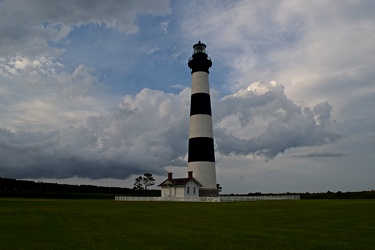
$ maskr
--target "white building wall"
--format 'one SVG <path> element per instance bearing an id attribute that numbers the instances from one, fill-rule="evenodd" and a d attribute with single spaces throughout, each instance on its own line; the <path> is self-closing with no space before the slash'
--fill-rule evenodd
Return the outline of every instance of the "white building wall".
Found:
<path id="1" fill-rule="evenodd" d="M 199 195 L 199 185 L 194 181 L 190 181 L 190 183 L 189 181 L 185 187 L 184 192 L 185 197 L 198 197 Z M 189 193 L 188 191 L 189 189 Z"/>
<path id="2" fill-rule="evenodd" d="M 199 185 L 194 181 L 189 181 L 185 186 L 169 187 L 161 187 L 161 197 L 199 197 Z"/>
<path id="3" fill-rule="evenodd" d="M 184 186 L 177 186 L 171 187 L 173 186 L 167 187 L 163 186 L 162 188 L 161 186 L 161 197 L 199 197 L 199 184 L 194 180 L 192 179 L 188 181 L 188 183 Z"/>
<path id="4" fill-rule="evenodd" d="M 182 186 L 177 186 L 179 187 L 175 187 L 176 195 L 176 197 L 184 197 L 185 191 L 184 192 L 184 187 Z"/>
<path id="5" fill-rule="evenodd" d="M 162 187 L 161 190 L 161 196 L 164 197 L 173 197 L 177 196 L 175 194 L 175 188 L 173 187 Z"/>

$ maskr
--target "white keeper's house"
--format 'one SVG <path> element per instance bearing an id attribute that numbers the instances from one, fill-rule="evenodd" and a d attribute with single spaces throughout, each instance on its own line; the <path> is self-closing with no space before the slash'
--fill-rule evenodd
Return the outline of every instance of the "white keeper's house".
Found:
<path id="1" fill-rule="evenodd" d="M 199 197 L 199 189 L 203 185 L 193 177 L 193 172 L 189 170 L 187 178 L 177 178 L 173 179 L 172 177 L 172 173 L 168 173 L 168 179 L 167 179 L 157 186 L 161 186 L 161 197 L 168 197 L 180 199 L 191 198 Z"/>

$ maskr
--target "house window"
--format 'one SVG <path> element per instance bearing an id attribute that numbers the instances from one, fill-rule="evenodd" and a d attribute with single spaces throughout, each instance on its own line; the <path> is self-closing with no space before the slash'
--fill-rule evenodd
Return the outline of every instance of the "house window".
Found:
<path id="1" fill-rule="evenodd" d="M 193 192 L 195 195 L 196 191 L 196 187 L 193 187 Z"/>
<path id="2" fill-rule="evenodd" d="M 187 188 L 187 194 L 189 194 L 189 185 Z"/>

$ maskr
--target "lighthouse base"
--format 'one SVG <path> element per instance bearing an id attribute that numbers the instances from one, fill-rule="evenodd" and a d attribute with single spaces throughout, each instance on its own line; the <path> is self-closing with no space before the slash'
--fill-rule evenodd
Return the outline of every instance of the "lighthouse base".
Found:
<path id="1" fill-rule="evenodd" d="M 203 188 L 199 189 L 199 197 L 219 197 L 219 189 L 214 189 Z"/>

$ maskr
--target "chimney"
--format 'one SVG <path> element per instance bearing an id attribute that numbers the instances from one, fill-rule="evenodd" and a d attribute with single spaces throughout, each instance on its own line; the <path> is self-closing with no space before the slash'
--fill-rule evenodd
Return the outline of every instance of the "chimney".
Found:
<path id="1" fill-rule="evenodd" d="M 168 175 L 168 180 L 171 180 L 172 178 L 172 174 L 174 173 L 169 172 Z"/>
<path id="2" fill-rule="evenodd" d="M 193 178 L 193 171 L 188 171 L 188 178 L 191 179 Z"/>

